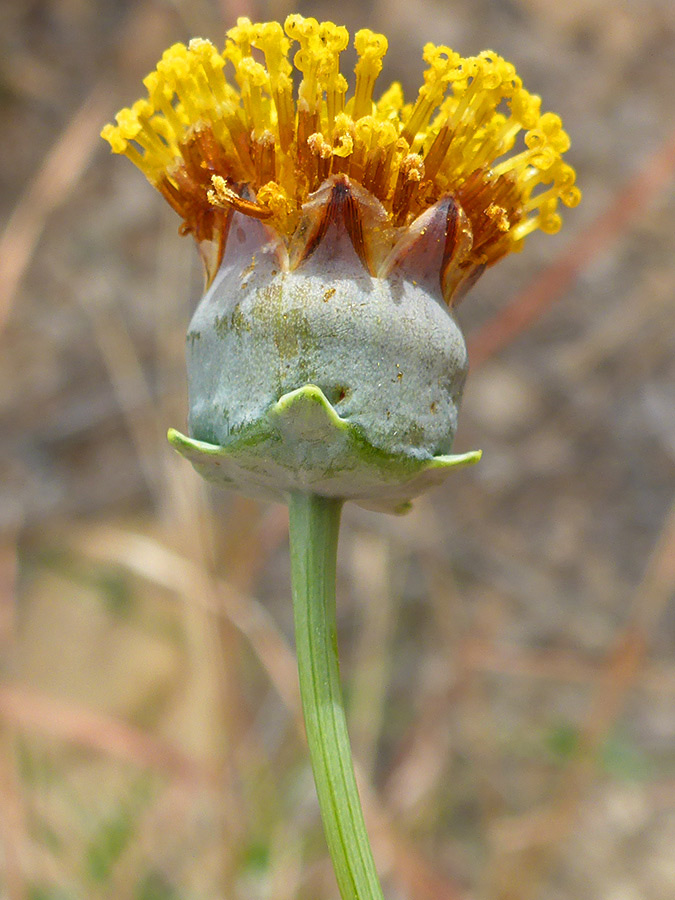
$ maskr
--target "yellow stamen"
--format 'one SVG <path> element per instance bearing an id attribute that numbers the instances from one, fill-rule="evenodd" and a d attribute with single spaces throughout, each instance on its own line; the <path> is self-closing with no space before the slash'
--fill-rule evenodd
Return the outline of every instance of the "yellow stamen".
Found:
<path id="1" fill-rule="evenodd" d="M 370 115 L 372 111 L 372 94 L 376 80 L 382 68 L 382 59 L 388 48 L 388 42 L 384 35 L 375 33 L 366 28 L 356 32 L 354 45 L 360 58 L 355 67 L 356 85 L 351 114 L 354 120 L 366 115 Z"/>
<path id="2" fill-rule="evenodd" d="M 448 85 L 453 78 L 461 78 L 462 71 L 461 64 L 467 65 L 467 61 L 462 61 L 460 56 L 447 47 L 443 46 L 438 46 L 428 43 L 423 49 L 423 59 L 430 65 L 423 75 L 425 84 L 420 88 L 419 95 L 408 120 L 402 131 L 402 137 L 412 146 L 415 137 L 427 124 L 432 113 L 442 100 Z"/>
<path id="3" fill-rule="evenodd" d="M 451 194 L 461 204 L 473 232 L 473 244 L 466 268 L 490 265 L 510 251 L 520 249 L 523 239 L 536 228 L 551 233 L 560 227 L 557 205 L 575 206 L 580 198 L 573 169 L 561 160 L 570 143 L 559 117 L 541 110 L 541 98 L 525 90 L 512 65 L 491 50 L 466 59 L 445 46 L 426 44 L 424 83 L 415 102 L 406 106 L 400 86 L 393 83 L 378 99 L 372 95 L 388 45 L 385 36 L 365 29 L 356 33 L 354 43 L 358 56 L 353 97 L 348 99 L 348 82 L 340 71 L 340 55 L 350 42 L 346 28 L 293 14 L 284 22 L 253 23 L 243 16 L 229 32 L 222 54 L 205 39 L 171 46 L 144 82 L 149 96 L 117 114 L 117 125 L 107 125 L 101 133 L 114 151 L 130 158 L 184 218 L 183 230 L 200 240 L 219 240 L 231 209 L 266 219 L 287 244 L 300 219 L 300 208 L 327 177 L 342 173 L 374 195 L 388 217 L 392 230 L 405 226 L 444 195 Z M 293 68 L 302 75 L 294 99 Z"/>
<path id="4" fill-rule="evenodd" d="M 295 112 L 292 94 L 292 67 L 288 60 L 290 41 L 284 34 L 281 25 L 275 21 L 259 25 L 253 41 L 254 46 L 263 51 L 270 80 L 270 90 L 276 110 L 278 139 L 281 150 L 286 153 L 293 138 L 295 123 Z"/>
<path id="5" fill-rule="evenodd" d="M 209 202 L 214 206 L 227 209 L 232 208 L 248 216 L 261 219 L 269 218 L 272 214 L 270 209 L 242 198 L 228 186 L 224 178 L 215 174 L 212 178 L 212 189 L 208 190 L 207 195 Z"/>

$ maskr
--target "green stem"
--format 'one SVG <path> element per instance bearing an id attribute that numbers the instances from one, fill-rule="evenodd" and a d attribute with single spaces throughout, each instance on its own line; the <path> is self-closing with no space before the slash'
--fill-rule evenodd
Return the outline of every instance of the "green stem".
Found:
<path id="1" fill-rule="evenodd" d="M 296 641 L 301 695 L 306 732 L 324 829 L 342 900 L 382 900 L 382 894 L 366 830 L 356 783 L 340 684 L 335 611 L 336 559 L 342 501 L 310 494 L 292 493 L 289 503 L 291 562 Z"/>

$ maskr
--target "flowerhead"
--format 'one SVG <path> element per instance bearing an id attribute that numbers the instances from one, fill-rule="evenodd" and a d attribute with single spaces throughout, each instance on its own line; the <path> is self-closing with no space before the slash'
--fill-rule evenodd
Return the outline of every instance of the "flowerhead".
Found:
<path id="1" fill-rule="evenodd" d="M 244 17 L 229 31 L 223 51 L 204 39 L 171 46 L 144 82 L 149 96 L 118 112 L 116 125 L 107 125 L 101 133 L 115 152 L 127 154 L 183 218 L 182 230 L 202 241 L 223 242 L 233 209 L 266 221 L 289 244 L 298 227 L 307 198 L 330 176 L 343 175 L 370 193 L 384 211 L 377 248 L 381 258 L 407 225 L 446 194 L 452 194 L 467 218 L 462 227 L 467 244 L 455 265 L 461 268 L 460 282 L 522 246 L 524 238 L 537 228 L 551 234 L 560 228 L 559 204 L 575 206 L 580 198 L 573 169 L 561 159 L 570 142 L 557 114 L 541 111 L 541 98 L 526 91 L 513 65 L 489 50 L 467 59 L 443 45 L 426 44 L 422 55 L 427 66 L 418 96 L 407 104 L 397 82 L 377 94 L 375 88 L 387 49 L 387 37 L 363 28 L 353 39 L 358 56 L 353 89 L 340 71 L 340 54 L 350 43 L 347 28 L 291 14 L 282 26 L 276 22 L 254 24 Z M 376 251 L 369 264 L 374 274 L 380 261 Z M 296 95 L 293 78 L 300 78 Z"/>
<path id="2" fill-rule="evenodd" d="M 580 199 L 573 168 L 562 160 L 570 142 L 557 114 L 542 112 L 540 98 L 526 91 L 512 64 L 490 50 L 469 58 L 429 42 L 422 52 L 427 67 L 417 97 L 407 103 L 397 82 L 382 92 L 374 90 L 387 49 L 386 37 L 363 28 L 353 38 L 358 57 L 352 88 L 340 70 L 340 55 L 350 43 L 345 27 L 291 14 L 284 22 L 253 23 L 240 17 L 221 51 L 205 39 L 171 46 L 144 82 L 148 96 L 121 112 L 101 133 L 115 152 L 128 155 L 182 218 L 182 232 L 194 235 L 206 265 L 208 291 L 190 326 L 188 349 L 192 435 L 221 448 L 267 415 L 274 404 L 308 384 L 317 386 L 331 408 L 377 451 L 425 460 L 449 452 L 466 371 L 465 344 L 449 310 L 487 267 L 521 246 L 536 228 L 551 234 L 560 228 L 559 205 L 575 206 Z M 308 472 L 306 439 L 287 488 Z M 344 480 L 334 489 L 362 499 L 361 487 L 350 492 Z"/>

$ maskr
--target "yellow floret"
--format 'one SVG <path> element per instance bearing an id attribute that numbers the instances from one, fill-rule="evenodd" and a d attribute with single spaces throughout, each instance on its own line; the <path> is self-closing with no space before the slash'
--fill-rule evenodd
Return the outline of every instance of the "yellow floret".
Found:
<path id="1" fill-rule="evenodd" d="M 573 168 L 561 160 L 570 143 L 559 116 L 541 110 L 541 98 L 526 91 L 512 64 L 490 50 L 464 58 L 448 47 L 427 43 L 422 53 L 427 66 L 417 100 L 406 106 L 400 84 L 392 84 L 378 98 L 373 95 L 387 49 L 387 37 L 364 28 L 355 34 L 354 45 L 358 55 L 353 96 L 347 100 L 349 83 L 340 70 L 340 56 L 350 41 L 346 28 L 291 14 L 282 25 L 276 22 L 254 23 L 242 16 L 228 33 L 222 54 L 206 39 L 170 46 L 144 82 L 148 96 L 118 113 L 115 125 L 107 125 L 101 133 L 114 152 L 127 155 L 159 189 L 184 219 L 184 231 L 192 231 L 200 241 L 215 238 L 233 207 L 267 219 L 287 241 L 309 194 L 332 174 L 343 173 L 372 193 L 386 210 L 392 229 L 404 226 L 447 193 L 461 202 L 474 234 L 473 264 L 489 265 L 511 250 L 519 249 L 525 236 L 537 228 L 550 233 L 560 228 L 558 205 L 575 206 L 580 198 Z M 294 99 L 293 68 L 301 75 Z"/>
<path id="2" fill-rule="evenodd" d="M 354 119 L 358 119 L 362 116 L 372 114 L 372 94 L 376 80 L 382 69 L 382 59 L 388 50 L 388 42 L 384 35 L 375 33 L 366 28 L 356 32 L 354 45 L 360 58 L 355 67 L 356 82 L 355 91 L 351 113 Z"/>

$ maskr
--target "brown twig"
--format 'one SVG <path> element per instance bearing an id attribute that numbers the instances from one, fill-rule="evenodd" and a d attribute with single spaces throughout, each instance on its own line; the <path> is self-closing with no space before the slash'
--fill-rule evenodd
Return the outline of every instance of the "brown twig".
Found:
<path id="1" fill-rule="evenodd" d="M 466 638 L 461 645 L 462 659 L 470 669 L 484 673 L 576 684 L 588 684 L 597 680 L 603 670 L 602 663 L 573 652 L 551 649 L 539 652 L 531 649 L 478 638 Z M 655 666 L 642 669 L 634 686 L 650 693 L 675 693 L 675 670 L 667 667 L 661 668 Z"/>
<path id="2" fill-rule="evenodd" d="M 469 354 L 474 369 L 512 342 L 569 288 L 584 269 L 593 262 L 625 233 L 639 218 L 675 173 L 675 134 L 671 134 L 616 196 L 610 206 L 594 219 L 561 254 L 555 262 L 549 266 L 523 291 L 481 328 L 469 341 Z"/>

